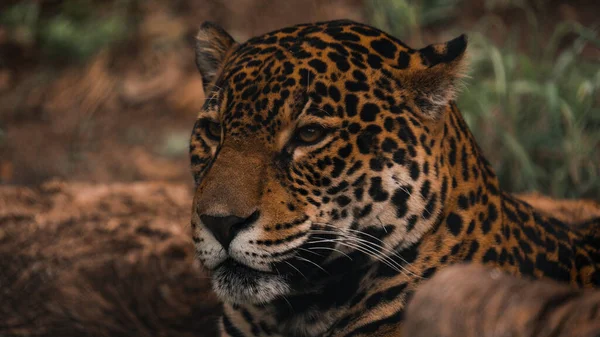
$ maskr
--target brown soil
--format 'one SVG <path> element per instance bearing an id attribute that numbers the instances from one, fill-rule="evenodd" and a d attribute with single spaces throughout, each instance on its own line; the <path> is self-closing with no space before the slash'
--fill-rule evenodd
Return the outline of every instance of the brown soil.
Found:
<path id="1" fill-rule="evenodd" d="M 0 336 L 212 336 L 216 334 L 215 326 L 220 309 L 209 287 L 208 280 L 195 259 L 188 227 L 191 196 L 189 189 L 182 185 L 159 183 L 114 184 L 110 185 L 65 184 L 53 182 L 36 189 L 12 187 L 0 187 Z"/>

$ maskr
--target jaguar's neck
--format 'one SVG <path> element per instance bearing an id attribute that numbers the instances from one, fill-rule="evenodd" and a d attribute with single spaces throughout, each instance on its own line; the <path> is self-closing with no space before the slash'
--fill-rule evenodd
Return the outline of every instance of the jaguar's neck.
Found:
<path id="1" fill-rule="evenodd" d="M 442 215 L 436 227 L 422 240 L 421 245 L 426 245 L 428 241 L 444 242 L 444 248 L 440 248 L 440 264 L 472 260 L 498 266 L 509 272 L 536 277 L 546 277 L 581 285 L 592 284 L 594 277 L 600 277 L 597 270 L 599 261 L 595 261 L 589 254 L 593 247 L 588 247 L 584 244 L 582 235 L 558 220 L 540 215 L 528 204 L 507 193 L 500 190 L 499 183 L 490 163 L 486 160 L 456 106 L 452 105 L 445 122 L 442 140 L 442 157 L 438 159 L 441 165 L 439 177 L 447 190 L 443 203 Z M 577 255 L 581 264 L 574 264 Z"/>
<path id="2" fill-rule="evenodd" d="M 441 142 L 440 158 L 437 159 L 441 168 L 437 179 L 442 181 L 442 189 L 447 189 L 447 193 L 442 192 L 443 209 L 446 216 L 456 210 L 468 210 L 468 206 L 483 201 L 486 205 L 490 200 L 499 201 L 501 194 L 498 179 L 491 165 L 483 154 L 456 105 L 449 105 L 449 111 L 446 115 Z"/>

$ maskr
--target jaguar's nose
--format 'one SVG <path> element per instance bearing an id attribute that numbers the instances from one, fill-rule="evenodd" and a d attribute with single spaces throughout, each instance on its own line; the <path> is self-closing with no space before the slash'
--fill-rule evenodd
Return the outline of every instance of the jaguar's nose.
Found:
<path id="1" fill-rule="evenodd" d="M 258 219 L 259 213 L 260 212 L 256 211 L 251 215 L 245 218 L 234 215 L 217 216 L 207 215 L 200 215 L 200 220 L 213 235 L 218 242 L 223 246 L 225 250 L 228 250 L 230 243 L 240 231 L 247 228 Z"/>

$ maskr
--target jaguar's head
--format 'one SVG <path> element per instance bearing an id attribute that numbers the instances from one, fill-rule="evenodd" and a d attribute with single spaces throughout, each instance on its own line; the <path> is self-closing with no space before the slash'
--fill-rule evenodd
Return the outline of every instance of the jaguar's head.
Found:
<path id="1" fill-rule="evenodd" d="M 214 289 L 223 300 L 234 303 L 265 303 L 279 296 L 296 293 L 340 271 L 330 267 L 342 259 L 355 258 L 353 265 L 386 258 L 392 251 L 417 241 L 431 226 L 440 212 L 443 168 L 435 163 L 440 151 L 444 115 L 454 94 L 456 81 L 462 72 L 466 38 L 462 36 L 449 42 L 416 50 L 372 27 L 348 21 L 336 21 L 285 28 L 239 44 L 222 29 L 211 23 L 201 25 L 196 42 L 196 62 L 203 79 L 206 101 L 194 126 L 190 147 L 191 164 L 196 184 L 192 218 L 193 236 L 199 259 L 211 271 Z"/>

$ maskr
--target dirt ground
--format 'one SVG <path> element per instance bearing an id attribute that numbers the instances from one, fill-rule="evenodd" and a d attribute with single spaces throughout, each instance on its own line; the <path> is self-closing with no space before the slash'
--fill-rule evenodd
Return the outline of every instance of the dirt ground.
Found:
<path id="1" fill-rule="evenodd" d="M 191 195 L 186 185 L 162 183 L 144 183 L 97 185 L 50 182 L 38 188 L 0 187 L 0 336 L 214 336 L 220 308 L 209 288 L 208 280 L 195 259 L 188 227 Z"/>

